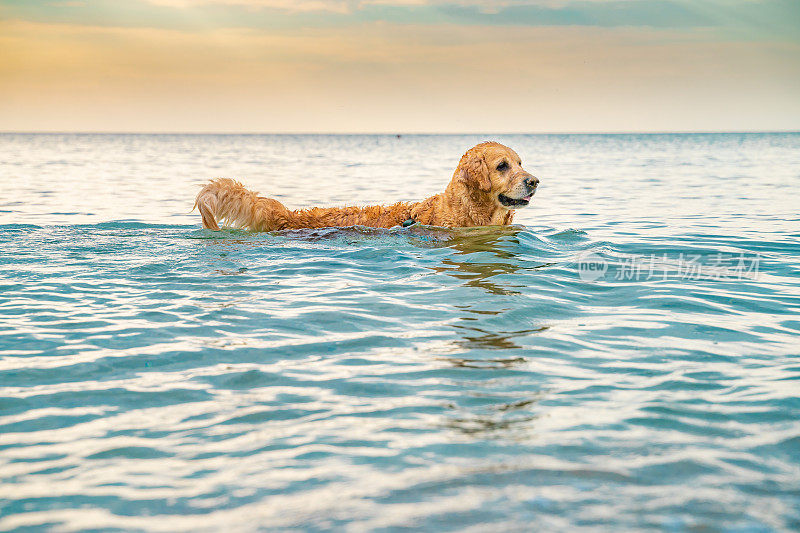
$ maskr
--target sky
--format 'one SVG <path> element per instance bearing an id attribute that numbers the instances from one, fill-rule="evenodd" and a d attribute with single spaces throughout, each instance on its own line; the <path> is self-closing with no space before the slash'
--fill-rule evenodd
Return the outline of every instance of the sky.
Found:
<path id="1" fill-rule="evenodd" d="M 0 131 L 225 132 L 279 132 L 494 133 L 670 131 L 800 131 L 800 0 L 75 0 L 0 0 Z"/>

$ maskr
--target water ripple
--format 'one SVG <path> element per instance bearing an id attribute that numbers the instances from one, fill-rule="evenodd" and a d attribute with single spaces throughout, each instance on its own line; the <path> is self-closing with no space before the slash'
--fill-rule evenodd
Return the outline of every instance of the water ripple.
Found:
<path id="1" fill-rule="evenodd" d="M 541 159 L 542 197 L 509 228 L 346 228 L 269 233 L 200 230 L 175 198 L 190 198 L 206 168 L 238 169 L 269 186 L 264 160 L 286 171 L 304 151 L 316 153 L 320 171 L 353 175 L 341 185 L 377 201 L 403 197 L 390 170 L 405 169 L 408 147 L 415 147 L 420 170 L 404 183 L 421 196 L 433 191 L 431 163 L 472 138 L 159 136 L 0 136 L 0 149 L 24 155 L 21 143 L 43 157 L 9 164 L 30 176 L 0 221 L 0 352 L 0 529 L 142 529 L 156 531 L 286 529 L 451 529 L 528 530 L 616 529 L 790 531 L 800 527 L 800 360 L 797 349 L 800 330 L 800 247 L 787 185 L 798 175 L 798 135 L 765 136 L 509 136 L 501 139 Z M 127 161 L 159 198 L 149 200 L 123 178 L 117 204 L 109 186 L 90 199 L 75 179 L 120 172 L 119 161 Z M 690 270 L 692 264 L 711 265 L 721 257 L 728 261 L 759 258 L 758 271 L 739 276 Z M 718 185 L 751 172 L 749 199 Z M 588 279 L 581 267 L 591 256 L 607 267 L 599 278 Z M 166 150 L 182 162 L 160 169 Z M 610 195 L 599 183 L 612 179 L 620 186 Z M 667 183 L 676 183 L 671 199 L 662 197 Z M 288 204 L 305 199 L 286 191 Z"/>

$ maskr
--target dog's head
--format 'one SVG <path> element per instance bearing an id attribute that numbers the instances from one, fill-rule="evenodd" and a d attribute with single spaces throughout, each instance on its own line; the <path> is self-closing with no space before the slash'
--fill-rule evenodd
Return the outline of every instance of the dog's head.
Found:
<path id="1" fill-rule="evenodd" d="M 484 142 L 473 147 L 463 155 L 455 172 L 453 179 L 463 183 L 471 193 L 477 193 L 486 200 L 493 202 L 499 207 L 508 210 L 527 206 L 536 190 L 539 180 L 522 168 L 520 157 L 511 149 L 501 144 L 494 142 Z"/>

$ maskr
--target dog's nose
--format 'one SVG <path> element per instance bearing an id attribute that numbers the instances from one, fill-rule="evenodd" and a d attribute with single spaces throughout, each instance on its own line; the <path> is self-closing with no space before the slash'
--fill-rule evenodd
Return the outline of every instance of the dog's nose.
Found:
<path id="1" fill-rule="evenodd" d="M 539 182 L 538 178 L 534 176 L 530 176 L 524 179 L 524 184 L 529 188 L 534 188 L 538 186 Z"/>

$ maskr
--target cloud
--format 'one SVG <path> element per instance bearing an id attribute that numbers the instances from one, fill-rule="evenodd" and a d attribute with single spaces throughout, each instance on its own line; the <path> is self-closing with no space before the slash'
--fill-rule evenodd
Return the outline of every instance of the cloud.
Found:
<path id="1" fill-rule="evenodd" d="M 190 8 L 210 5 L 243 7 L 253 10 L 263 8 L 269 8 L 283 10 L 290 12 L 321 11 L 340 13 L 348 13 L 358 6 L 359 2 L 348 0 L 146 0 L 153 5 L 182 8 Z"/>
<path id="2" fill-rule="evenodd" d="M 541 0 L 535 1 L 523 0 L 378 0 L 146 0 L 151 4 L 187 8 L 209 5 L 218 5 L 241 6 L 251 8 L 273 8 L 291 11 L 309 11 L 314 10 L 338 12 L 348 12 L 371 5 L 406 6 L 426 6 L 449 5 L 474 6 L 486 10 L 493 10 L 499 7 L 503 7 L 523 5 L 535 5 L 552 7 L 566 4 L 573 0 Z"/>
<path id="3" fill-rule="evenodd" d="M 241 6 L 253 9 L 262 8 L 271 8 L 292 11 L 313 11 L 350 12 L 370 6 L 377 5 L 399 7 L 420 6 L 435 7 L 470 7 L 486 13 L 494 13 L 509 7 L 528 7 L 554 9 L 592 5 L 612 5 L 611 9 L 628 4 L 658 4 L 689 5 L 698 3 L 715 4 L 715 0 L 701 0 L 693 2 L 682 0 L 145 0 L 153 4 L 185 8 L 213 5 Z M 727 4 L 736 3 L 756 3 L 764 0 L 726 0 Z"/>
<path id="4" fill-rule="evenodd" d="M 724 37 L 753 40 L 786 40 L 800 42 L 800 11 L 796 0 L 473 0 L 128 0 L 124 3 L 113 0 L 86 0 L 79 4 L 62 0 L 35 0 L 5 3 L 0 0 L 0 18 L 71 24 L 189 29 L 229 27 L 256 28 L 266 31 L 295 28 L 355 27 L 362 23 L 379 21 L 409 25 L 439 25 L 446 24 L 476 27 L 502 26 L 648 28 L 714 28 Z"/>
<path id="5" fill-rule="evenodd" d="M 498 0 L 494 1 L 480 0 L 145 0 L 154 5 L 182 8 L 191 8 L 207 6 L 231 6 L 242 7 L 252 10 L 266 8 L 282 10 L 289 12 L 305 12 L 316 11 L 338 13 L 352 13 L 370 6 L 409 7 L 431 7 L 446 6 L 475 7 L 481 12 L 494 13 L 503 8 L 514 6 L 529 6 L 534 5 L 550 7 L 559 7 L 565 4 L 566 0 L 545 0 L 534 2 L 523 0 Z"/>

